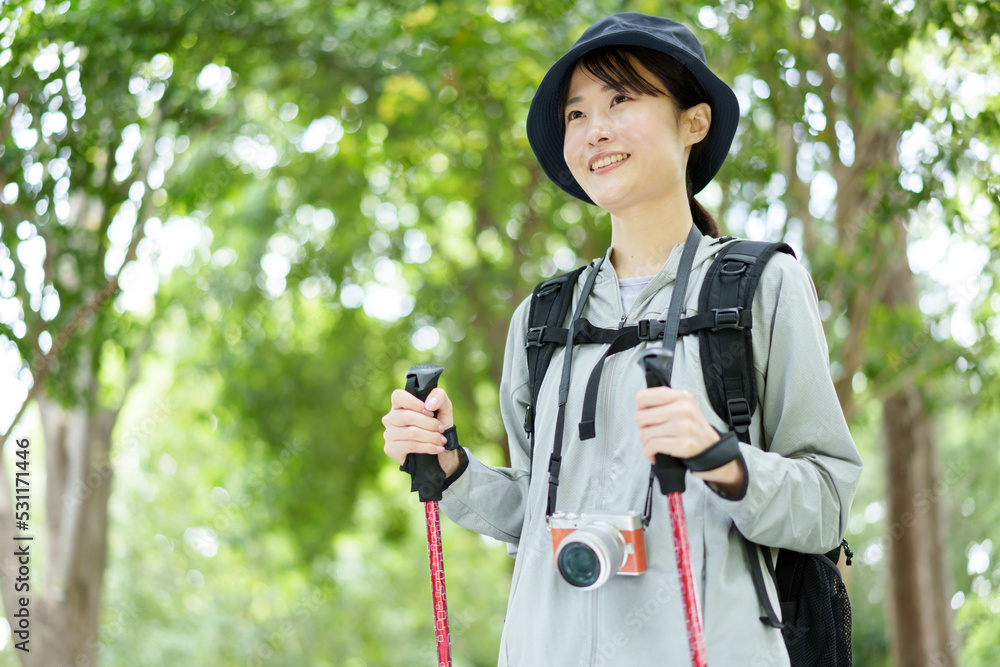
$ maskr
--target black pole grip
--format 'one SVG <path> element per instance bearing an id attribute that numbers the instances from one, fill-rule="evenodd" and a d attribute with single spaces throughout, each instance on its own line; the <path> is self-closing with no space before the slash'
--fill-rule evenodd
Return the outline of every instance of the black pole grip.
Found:
<path id="1" fill-rule="evenodd" d="M 411 491 L 418 492 L 420 502 L 441 501 L 446 476 L 438 461 L 437 456 L 432 454 L 407 454 L 402 468 L 411 475 Z M 425 400 L 429 394 L 437 385 L 438 380 L 444 369 L 440 366 L 429 364 L 414 365 L 407 371 L 405 390 L 421 400 Z"/>
<path id="2" fill-rule="evenodd" d="M 438 379 L 443 372 L 443 367 L 431 364 L 413 365 L 407 372 L 405 390 L 424 402 L 431 391 L 437 386 Z"/>
<path id="3" fill-rule="evenodd" d="M 669 386 L 669 378 L 672 370 L 673 352 L 660 347 L 648 349 L 639 360 L 640 365 L 643 369 L 648 387 Z M 678 459 L 669 455 L 657 454 L 652 469 L 659 483 L 662 493 L 683 492 L 685 488 L 685 476 L 686 470 L 682 462 Z"/>

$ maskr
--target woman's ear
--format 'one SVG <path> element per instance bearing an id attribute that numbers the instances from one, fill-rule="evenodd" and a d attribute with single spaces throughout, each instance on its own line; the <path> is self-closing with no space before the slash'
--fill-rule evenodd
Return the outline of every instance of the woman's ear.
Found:
<path id="1" fill-rule="evenodd" d="M 707 136 L 711 123 L 711 108 L 709 104 L 702 102 L 688 109 L 683 112 L 685 132 L 685 146 L 691 146 L 701 141 Z"/>

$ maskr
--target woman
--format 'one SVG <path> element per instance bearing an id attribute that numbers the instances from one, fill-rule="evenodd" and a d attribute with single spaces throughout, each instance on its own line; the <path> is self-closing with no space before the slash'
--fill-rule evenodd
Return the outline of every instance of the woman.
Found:
<path id="1" fill-rule="evenodd" d="M 714 177 L 728 153 L 740 112 L 733 92 L 707 68 L 702 47 L 685 27 L 666 19 L 625 12 L 593 25 L 543 79 L 528 114 L 528 138 L 546 173 L 565 191 L 611 213 L 612 240 L 604 261 L 580 275 L 577 298 L 590 272 L 597 271 L 581 313 L 597 327 L 612 328 L 666 315 L 685 245 L 697 243 L 682 304 L 686 315 L 694 314 L 705 273 L 719 247 L 716 223 L 692 197 Z M 758 544 L 820 554 L 840 544 L 862 466 L 834 391 L 815 290 L 807 272 L 792 258 L 777 252 L 764 270 L 753 301 L 753 353 L 759 400 L 750 425 L 752 446 L 740 443 L 736 456 L 718 468 L 689 474 L 683 496 L 709 665 L 788 665 L 781 632 L 758 621 L 761 612 L 740 534 Z M 501 409 L 508 434 L 512 467 L 490 469 L 466 449 L 444 451 L 444 431 L 454 425 L 452 405 L 443 389 L 434 389 L 425 404 L 399 389 L 392 396 L 392 410 L 384 417 L 386 453 L 401 464 L 408 453 L 436 453 L 449 480 L 441 507 L 456 523 L 507 542 L 516 560 L 499 660 L 500 665 L 618 665 L 687 664 L 688 646 L 665 497 L 653 495 L 652 520 L 644 532 L 649 569 L 638 576 L 614 576 L 601 587 L 586 591 L 568 584 L 554 568 L 552 539 L 547 526 L 548 464 L 554 443 L 560 375 L 564 351 L 557 351 L 542 384 L 537 407 L 534 456 L 523 426 L 530 400 L 525 345 L 528 299 L 514 313 L 507 342 L 501 391 Z M 596 437 L 583 439 L 574 427 L 564 429 L 557 510 L 574 512 L 643 510 L 651 464 L 658 453 L 691 460 L 718 443 L 729 427 L 712 409 L 703 380 L 697 337 L 687 335 L 677 341 L 671 387 L 647 388 L 638 362 L 647 343 L 608 358 L 600 381 Z M 581 413 L 586 380 L 608 346 L 584 345 L 574 347 L 565 419 L 571 424 Z"/>

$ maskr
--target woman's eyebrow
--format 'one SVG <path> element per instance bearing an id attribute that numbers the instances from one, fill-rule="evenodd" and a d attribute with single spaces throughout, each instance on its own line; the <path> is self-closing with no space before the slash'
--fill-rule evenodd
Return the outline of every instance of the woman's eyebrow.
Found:
<path id="1" fill-rule="evenodd" d="M 566 101 L 565 106 L 569 106 L 576 103 L 582 101 L 582 96 L 576 96 Z M 602 86 L 601 93 L 605 93 L 612 90 L 617 90 L 621 92 L 618 88 L 606 84 Z"/>

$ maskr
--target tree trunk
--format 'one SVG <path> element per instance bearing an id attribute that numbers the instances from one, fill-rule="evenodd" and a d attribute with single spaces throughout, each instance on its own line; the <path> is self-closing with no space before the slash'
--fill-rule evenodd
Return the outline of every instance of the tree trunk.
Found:
<path id="1" fill-rule="evenodd" d="M 30 543 L 32 571 L 44 571 L 44 586 L 40 586 L 37 575 L 32 576 L 30 598 L 30 652 L 17 652 L 24 667 L 49 667 L 57 665 L 95 665 L 97 656 L 100 597 L 106 558 L 107 511 L 112 472 L 109 457 L 111 434 L 117 418 L 117 411 L 79 407 L 67 409 L 45 399 L 40 392 L 38 400 L 45 442 L 46 494 L 45 501 L 47 524 L 43 534 L 33 528 L 41 524 L 34 518 L 29 533 L 36 537 Z M 0 539 L 10 545 L 14 534 L 10 484 L 5 475 L 0 485 Z M 12 614 L 19 608 L 13 586 L 3 585 L 3 600 L 7 621 L 15 628 Z M 1 565 L 4 582 L 16 575 L 18 564 L 11 555 L 5 555 Z M 31 462 L 33 489 L 37 488 L 41 461 Z M 41 507 L 40 498 L 32 492 L 32 508 Z"/>
<path id="2" fill-rule="evenodd" d="M 887 496 L 887 615 L 892 663 L 898 667 L 954 667 L 958 650 L 957 638 L 952 628 L 950 593 L 944 549 L 945 535 L 940 506 L 944 491 L 937 455 L 934 419 L 927 412 L 920 389 L 906 381 L 901 389 L 883 398 Z M 890 286 L 883 296 L 884 303 L 891 308 L 916 307 L 916 291 L 905 253 L 905 232 L 900 221 L 893 221 L 896 242 L 886 263 Z"/>
<path id="3" fill-rule="evenodd" d="M 887 560 L 887 601 L 892 610 L 890 616 L 890 651 L 894 665 L 902 667 L 933 665 L 942 667 L 955 665 L 957 644 L 951 630 L 951 617 L 943 545 L 944 533 L 940 515 L 940 502 L 943 490 L 936 454 L 933 420 L 926 415 L 919 392 L 911 386 L 884 400 L 888 511 Z"/>

